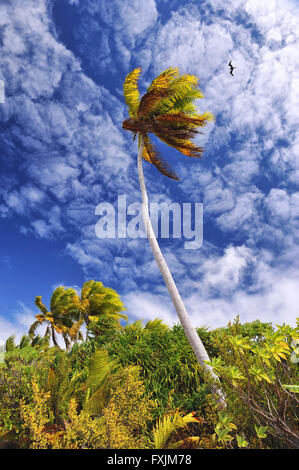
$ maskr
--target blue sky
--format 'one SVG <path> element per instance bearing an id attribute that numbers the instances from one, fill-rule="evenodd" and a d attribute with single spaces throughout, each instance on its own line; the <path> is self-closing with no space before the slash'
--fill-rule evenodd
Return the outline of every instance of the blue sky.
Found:
<path id="1" fill-rule="evenodd" d="M 202 202 L 204 206 L 204 243 L 199 250 L 185 250 L 183 239 L 160 240 L 162 249 L 194 324 L 215 327 L 223 325 L 239 314 L 241 321 L 295 322 L 299 303 L 298 221 L 299 209 L 299 110 L 299 7 L 297 2 L 285 0 L 226 0 L 186 1 L 142 0 L 12 0 L 0 3 L 0 77 L 5 83 L 6 100 L 0 107 L 0 215 L 1 231 L 0 260 L 0 343 L 13 333 L 20 335 L 27 330 L 36 313 L 35 296 L 40 295 L 47 304 L 53 290 L 58 285 L 79 287 L 88 279 L 99 280 L 116 289 L 127 307 L 130 320 L 160 318 L 170 324 L 178 321 L 147 241 L 143 239 L 97 239 L 95 233 L 95 208 L 101 202 L 116 203 L 118 195 L 127 194 L 128 203 L 140 201 L 136 160 L 137 147 L 130 134 L 122 130 L 121 123 L 128 116 L 122 93 L 123 82 L 128 72 L 141 65 L 142 71 L 139 86 L 142 94 L 156 75 L 169 66 L 179 67 L 181 72 L 198 75 L 204 96 L 198 103 L 200 111 L 211 111 L 216 117 L 195 140 L 204 147 L 204 159 L 192 161 L 161 143 L 159 149 L 181 178 L 180 182 L 173 181 L 158 173 L 154 167 L 145 162 L 144 169 L 150 202 Z M 236 66 L 234 79 L 228 72 L 229 59 Z"/>

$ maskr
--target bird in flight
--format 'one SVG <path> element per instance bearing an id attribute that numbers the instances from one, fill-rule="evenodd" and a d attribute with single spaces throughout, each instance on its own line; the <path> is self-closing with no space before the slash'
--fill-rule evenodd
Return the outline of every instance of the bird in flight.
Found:
<path id="1" fill-rule="evenodd" d="M 229 65 L 230 69 L 230 73 L 233 77 L 234 75 L 233 74 L 233 70 L 237 67 L 232 66 L 231 61 L 230 61 L 228 65 Z"/>

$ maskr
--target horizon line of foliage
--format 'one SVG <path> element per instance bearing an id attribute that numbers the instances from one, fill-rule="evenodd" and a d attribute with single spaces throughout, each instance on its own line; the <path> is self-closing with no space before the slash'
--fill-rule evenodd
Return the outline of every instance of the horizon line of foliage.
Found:
<path id="1" fill-rule="evenodd" d="M 199 365 L 180 325 L 167 326 L 160 318 L 143 324 L 140 320 L 130 323 L 122 312 L 124 307 L 117 292 L 96 281 L 89 281 L 83 285 L 80 295 L 72 289 L 60 287 L 53 291 L 49 311 L 38 296 L 36 304 L 40 311 L 28 335 L 24 335 L 17 345 L 12 335 L 6 342 L 3 362 L 0 366 L 0 448 L 110 448 L 159 448 L 299 448 L 298 419 L 298 368 L 299 318 L 295 328 L 285 325 L 273 327 L 271 323 L 263 323 L 258 320 L 241 325 L 238 317 L 225 327 L 209 330 L 206 326 L 196 329 L 211 358 L 211 364 L 221 381 L 226 396 L 227 408 L 220 412 L 211 393 L 211 383 Z M 43 323 L 47 325 L 44 337 L 35 334 L 36 328 Z M 58 345 L 58 333 L 64 340 L 66 348 L 62 350 Z M 85 339 L 81 331 L 83 324 L 86 330 Z M 127 320 L 123 326 L 120 320 Z"/>

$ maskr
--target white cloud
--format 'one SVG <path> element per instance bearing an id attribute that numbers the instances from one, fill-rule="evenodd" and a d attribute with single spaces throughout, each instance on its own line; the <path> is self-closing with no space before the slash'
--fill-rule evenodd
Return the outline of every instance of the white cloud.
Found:
<path id="1" fill-rule="evenodd" d="M 29 308 L 21 302 L 19 300 L 18 304 L 18 308 L 9 319 L 8 319 L 0 315 L 0 345 L 5 343 L 8 337 L 14 335 L 16 336 L 16 345 L 23 335 L 28 333 L 29 328 L 33 322 L 35 317 L 36 311 L 35 313 Z"/>
<path id="2" fill-rule="evenodd" d="M 297 278 L 278 275 L 273 275 L 271 285 L 268 289 L 263 292 L 249 294 L 240 289 L 232 295 L 230 299 L 220 298 L 207 298 L 200 293 L 194 295 L 187 299 L 186 304 L 193 321 L 197 325 L 207 323 L 211 328 L 220 327 L 231 321 L 239 314 L 241 322 L 250 322 L 258 319 L 263 322 L 269 322 L 281 324 L 284 322 L 294 326 L 298 315 L 298 304 L 299 300 L 298 291 L 299 286 Z"/>
<path id="3" fill-rule="evenodd" d="M 204 197 L 204 210 L 208 213 L 214 215 L 232 210 L 235 204 L 234 198 L 231 190 L 223 187 L 221 180 L 215 178 L 203 191 Z"/>
<path id="4" fill-rule="evenodd" d="M 287 270 L 282 274 L 279 269 L 271 269 L 264 260 L 259 260 L 246 246 L 228 248 L 222 257 L 207 260 L 200 269 L 203 273 L 203 277 L 192 294 L 182 297 L 193 324 L 195 326 L 207 325 L 211 328 L 217 328 L 225 325 L 239 314 L 241 322 L 250 322 L 257 319 L 264 322 L 272 322 L 273 325 L 285 322 L 294 326 L 299 314 L 298 310 L 299 298 L 299 282 L 296 270 Z M 156 318 L 160 318 L 170 325 L 178 321 L 177 316 L 167 290 L 163 289 L 162 293 L 154 295 L 148 292 L 133 292 L 124 296 L 123 300 L 128 310 L 128 315 L 148 321 Z M 240 288 L 240 282 L 246 270 L 253 265 L 256 277 L 255 288 L 247 292 L 244 287 Z M 218 296 L 214 295 L 214 289 L 218 289 Z M 188 288 L 192 284 L 188 280 Z"/>
<path id="5" fill-rule="evenodd" d="M 222 295 L 226 296 L 237 288 L 241 281 L 243 272 L 252 256 L 249 249 L 244 246 L 235 247 L 231 246 L 226 248 L 222 257 L 218 258 L 211 257 L 211 259 L 207 259 L 203 264 L 201 270 L 203 274 L 203 277 L 199 284 L 203 285 L 202 289 L 208 291 L 215 288 L 220 291 Z"/>
<path id="6" fill-rule="evenodd" d="M 213 257 L 201 267 L 203 274 L 202 281 L 198 282 L 196 291 L 185 301 L 189 312 L 198 325 L 200 321 L 208 319 L 210 327 L 220 327 L 239 314 L 241 322 L 248 322 L 258 319 L 265 322 L 280 323 L 285 322 L 294 325 L 298 313 L 299 291 L 298 270 L 294 267 L 290 267 L 288 262 L 283 271 L 279 266 L 273 266 L 274 257 L 270 252 L 264 251 L 254 252 L 244 246 L 232 247 L 225 250 L 223 256 Z M 252 275 L 252 283 L 246 286 L 243 281 L 246 275 Z M 218 295 L 213 294 L 216 287 Z"/>
<path id="7" fill-rule="evenodd" d="M 236 206 L 230 211 L 217 217 L 216 222 L 219 227 L 224 231 L 229 230 L 235 230 L 242 229 L 244 224 L 250 222 L 248 221 L 256 216 L 255 202 L 260 200 L 261 194 L 257 191 L 255 192 L 249 192 L 237 197 Z M 250 226 L 246 226 L 246 230 L 250 230 Z M 248 233 L 249 237 L 252 234 Z"/>
<path id="8" fill-rule="evenodd" d="M 264 206 L 267 212 L 268 217 L 272 224 L 280 228 L 282 224 L 286 224 L 289 228 L 289 235 L 292 231 L 294 235 L 298 229 L 299 205 L 299 192 L 295 192 L 289 196 L 286 191 L 281 189 L 272 188 L 266 198 L 264 198 Z"/>
<path id="9" fill-rule="evenodd" d="M 160 72 L 160 68 L 164 69 L 168 66 L 178 66 L 185 72 L 193 72 L 202 79 L 206 79 L 217 69 L 225 63 L 233 44 L 229 31 L 220 24 L 213 23 L 208 25 L 200 22 L 200 16 L 195 8 L 182 8 L 179 12 L 173 13 L 171 18 L 165 25 L 161 26 L 158 32 L 154 47 L 156 72 Z"/>
<path id="10" fill-rule="evenodd" d="M 121 31 L 124 36 L 128 34 L 133 36 L 139 34 L 152 25 L 153 25 L 157 18 L 157 12 L 155 2 L 154 0 L 148 0 L 147 2 L 143 2 L 143 0 L 132 0 L 128 3 L 120 0 L 115 0 L 113 3 L 108 0 L 102 0 L 100 4 L 96 1 L 92 1 L 86 2 L 86 9 L 92 14 L 100 14 L 103 21 L 112 28 L 117 31 Z"/>

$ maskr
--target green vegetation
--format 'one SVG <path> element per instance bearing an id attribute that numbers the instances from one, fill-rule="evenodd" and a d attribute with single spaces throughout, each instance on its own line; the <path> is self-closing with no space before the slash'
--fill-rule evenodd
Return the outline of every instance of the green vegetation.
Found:
<path id="1" fill-rule="evenodd" d="M 299 318 L 295 328 L 285 325 L 273 327 L 270 323 L 256 322 L 241 324 L 237 317 L 233 323 L 215 330 L 199 327 L 197 331 L 211 359 L 210 364 L 219 377 L 226 399 L 226 408 L 220 412 L 211 390 L 211 380 L 198 363 L 180 325 L 169 327 L 158 319 L 143 324 L 140 320 L 122 325 L 124 307 L 116 292 L 92 280 L 84 284 L 80 298 L 75 291 L 61 287 L 54 291 L 49 313 L 38 296 L 36 304 L 40 311 L 28 334 L 23 336 L 17 345 L 14 337 L 7 338 L 0 367 L 0 448 L 70 449 L 93 448 L 117 449 L 138 448 L 160 449 L 241 448 L 299 448 L 298 415 L 298 368 L 296 352 L 299 336 Z M 47 325 L 45 337 L 35 336 L 36 321 Z M 66 349 L 60 348 L 65 341 Z"/>

